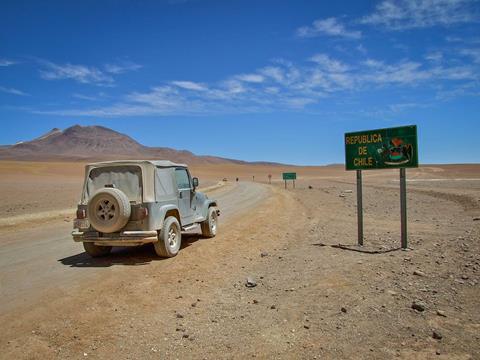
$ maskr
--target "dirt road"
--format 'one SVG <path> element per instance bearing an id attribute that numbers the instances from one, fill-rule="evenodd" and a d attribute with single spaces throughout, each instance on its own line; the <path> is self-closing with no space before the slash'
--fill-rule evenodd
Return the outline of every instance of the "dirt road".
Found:
<path id="1" fill-rule="evenodd" d="M 153 250 L 147 246 L 140 250 L 130 248 L 118 249 L 105 261 L 92 260 L 88 255 L 84 253 L 82 245 L 72 241 L 70 234 L 72 227 L 71 221 L 56 221 L 44 226 L 29 227 L 15 232 L 0 234 L 0 296 L 2 300 L 0 304 L 0 315 L 20 305 L 25 306 L 33 303 L 46 291 L 54 287 L 65 289 L 70 285 L 96 274 L 100 274 L 114 265 L 129 262 L 137 264 L 140 262 L 136 255 L 151 251 L 153 256 Z M 237 184 L 229 184 L 208 194 L 212 197 L 218 199 L 221 211 L 220 225 L 237 213 L 242 213 L 253 207 L 266 198 L 269 193 L 268 188 L 258 184 L 246 182 L 241 182 Z"/>

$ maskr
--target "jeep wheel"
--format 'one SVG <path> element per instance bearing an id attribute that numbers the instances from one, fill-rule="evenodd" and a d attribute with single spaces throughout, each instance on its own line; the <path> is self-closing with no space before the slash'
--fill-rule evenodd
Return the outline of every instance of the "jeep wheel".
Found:
<path id="1" fill-rule="evenodd" d="M 131 209 L 129 201 L 126 195 L 121 190 L 114 188 L 104 188 L 95 193 L 88 203 L 87 214 L 89 221 L 93 228 L 102 233 L 111 233 L 121 230 L 127 223 L 130 217 Z"/>
<path id="2" fill-rule="evenodd" d="M 111 246 L 98 246 L 91 242 L 83 242 L 83 245 L 86 252 L 87 253 L 92 257 L 98 257 L 105 256 L 109 254 L 112 248 Z"/>
<path id="3" fill-rule="evenodd" d="M 201 223 L 201 228 L 202 234 L 204 237 L 208 237 L 210 238 L 215 236 L 217 231 L 217 211 L 215 207 L 210 207 L 208 212 L 208 216 L 206 220 Z"/>
<path id="4" fill-rule="evenodd" d="M 154 245 L 155 250 L 157 254 L 162 257 L 172 257 L 176 256 L 180 249 L 181 245 L 181 230 L 180 225 L 176 217 L 170 216 L 165 219 L 163 226 L 161 230 L 158 234 L 158 241 Z"/>

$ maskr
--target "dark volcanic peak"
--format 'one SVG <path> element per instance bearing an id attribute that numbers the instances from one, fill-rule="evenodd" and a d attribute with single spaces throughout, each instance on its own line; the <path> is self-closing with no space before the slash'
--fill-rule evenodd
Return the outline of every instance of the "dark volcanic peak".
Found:
<path id="1" fill-rule="evenodd" d="M 56 128 L 31 141 L 27 141 L 5 148 L 0 148 L 0 159 L 27 160 L 37 161 L 44 160 L 86 160 L 90 161 L 99 160 L 132 159 L 167 159 L 177 162 L 192 164 L 221 163 L 245 163 L 241 161 L 209 156 L 197 156 L 189 151 L 158 147 L 148 147 L 141 144 L 124 134 L 102 126 L 85 126 L 75 125 L 62 131 Z"/>

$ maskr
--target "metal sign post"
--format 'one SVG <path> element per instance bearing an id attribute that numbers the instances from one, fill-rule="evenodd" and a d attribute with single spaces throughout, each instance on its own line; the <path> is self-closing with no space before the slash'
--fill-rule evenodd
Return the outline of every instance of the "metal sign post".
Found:
<path id="1" fill-rule="evenodd" d="M 358 244 L 359 246 L 363 246 L 363 214 L 362 193 L 362 171 L 357 169 L 356 173 L 357 185 L 357 212 L 358 234 Z"/>
<path id="2" fill-rule="evenodd" d="M 406 250 L 408 246 L 407 235 L 407 210 L 406 187 L 406 168 L 414 168 L 418 167 L 418 158 L 417 127 L 414 125 L 393 128 L 370 130 L 345 134 L 345 162 L 346 170 L 356 170 L 357 192 L 358 245 L 362 246 L 364 238 L 363 233 L 362 183 L 362 170 L 387 169 L 400 168 L 400 199 L 401 221 L 401 248 Z"/>
<path id="3" fill-rule="evenodd" d="M 400 172 L 400 197 L 401 219 L 401 245 L 402 249 L 407 249 L 408 244 L 407 237 L 407 210 L 406 187 L 406 169 L 401 167 Z"/>

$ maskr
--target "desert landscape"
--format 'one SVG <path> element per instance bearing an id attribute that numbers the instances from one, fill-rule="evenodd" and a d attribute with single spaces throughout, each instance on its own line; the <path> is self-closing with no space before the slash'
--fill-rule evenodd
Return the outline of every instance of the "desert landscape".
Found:
<path id="1" fill-rule="evenodd" d="M 259 164 L 191 156 L 191 170 L 209 196 L 218 199 L 221 212 L 219 234 L 213 239 L 201 238 L 195 230 L 184 236 L 182 250 L 175 258 L 159 259 L 151 245 L 133 248 L 118 248 L 108 257 L 92 258 L 85 254 L 81 245 L 73 242 L 70 235 L 75 209 L 81 190 L 86 159 L 44 159 L 39 144 L 35 151 L 40 158 L 33 160 L 11 159 L 12 149 L 0 163 L 0 195 L 2 200 L 0 229 L 1 359 L 109 358 L 116 359 L 162 358 L 167 359 L 268 358 L 337 359 L 370 358 L 474 359 L 480 357 L 480 316 L 478 312 L 480 269 L 480 165 L 425 165 L 407 171 L 409 235 L 409 250 L 400 250 L 399 189 L 398 170 L 370 171 L 364 175 L 365 246 L 361 249 L 356 246 L 356 199 L 355 172 L 347 172 L 342 165 L 303 167 L 263 163 Z M 296 188 L 284 189 L 281 173 L 292 170 L 298 174 Z M 78 144 L 78 135 L 64 139 L 72 149 L 72 141 Z M 338 248 L 339 243 L 361 252 Z M 86 133 L 96 130 L 85 126 Z"/>

